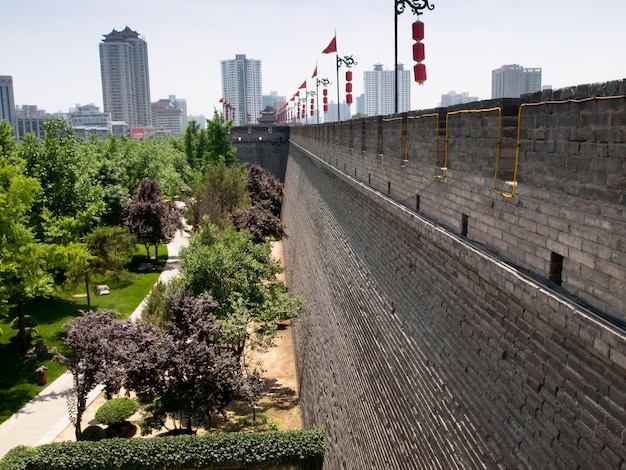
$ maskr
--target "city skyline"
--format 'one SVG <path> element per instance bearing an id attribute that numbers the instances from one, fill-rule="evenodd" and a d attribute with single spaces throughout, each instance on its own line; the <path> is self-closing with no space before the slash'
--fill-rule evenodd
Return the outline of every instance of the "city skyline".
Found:
<path id="1" fill-rule="evenodd" d="M 13 76 L 15 105 L 35 105 L 52 113 L 91 103 L 103 109 L 98 49 L 103 34 L 114 29 L 121 30 L 128 26 L 141 34 L 149 44 L 151 94 L 153 102 L 173 94 L 187 100 L 189 114 L 211 116 L 214 108 L 220 110 L 221 86 L 220 61 L 240 53 L 263 62 L 263 95 L 275 90 L 280 95 L 291 97 L 305 78 L 312 87 L 311 75 L 317 63 L 319 77 L 328 77 L 332 82 L 330 98 L 335 101 L 335 54 L 320 53 L 336 33 L 339 56 L 352 55 L 358 64 L 352 68 L 355 98 L 363 93 L 363 73 L 378 63 L 391 70 L 394 60 L 393 1 L 365 0 L 357 5 L 346 0 L 337 2 L 322 0 L 313 6 L 275 0 L 260 2 L 241 0 L 207 5 L 196 0 L 180 0 L 174 10 L 170 2 L 138 0 L 99 2 L 81 2 L 77 0 L 25 0 L 20 2 L 10 2 L 4 7 L 0 40 L 5 46 L 0 53 L 0 74 Z M 610 49 L 621 43 L 622 30 L 621 19 L 626 11 L 626 3 L 600 0 L 591 7 L 582 0 L 554 0 L 550 2 L 499 0 L 477 0 L 470 4 L 456 0 L 431 0 L 436 8 L 419 16 L 425 25 L 425 61 L 428 77 L 424 85 L 411 84 L 411 109 L 427 109 L 437 106 L 442 94 L 450 90 L 464 90 L 481 99 L 489 99 L 491 87 L 491 72 L 504 64 L 516 63 L 543 68 L 542 82 L 555 88 L 621 79 L 624 73 L 620 59 L 610 60 Z M 408 69 L 413 68 L 411 26 L 415 18 L 408 9 L 399 18 L 399 61 Z M 150 11 L 167 11 L 172 19 L 165 26 L 161 19 Z M 583 30 L 586 40 L 579 40 Z"/>

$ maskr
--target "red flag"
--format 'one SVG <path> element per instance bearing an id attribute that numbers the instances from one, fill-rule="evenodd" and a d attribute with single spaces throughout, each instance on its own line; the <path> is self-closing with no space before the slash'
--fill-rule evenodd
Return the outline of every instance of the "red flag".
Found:
<path id="1" fill-rule="evenodd" d="M 307 87 L 306 80 L 305 80 L 299 88 L 300 89 L 306 88 Z"/>
<path id="2" fill-rule="evenodd" d="M 315 78 L 317 75 L 317 65 L 316 65 L 313 73 L 311 77 L 311 78 Z"/>
<path id="3" fill-rule="evenodd" d="M 294 95 L 294 97 L 299 97 L 300 95 L 299 89 Z"/>
<path id="4" fill-rule="evenodd" d="M 225 102 L 224 101 L 224 99 L 222 98 L 218 101 L 221 103 Z"/>
<path id="5" fill-rule="evenodd" d="M 321 52 L 326 54 L 329 53 L 337 52 L 336 37 L 336 35 L 335 35 L 329 44 L 329 45 Z"/>

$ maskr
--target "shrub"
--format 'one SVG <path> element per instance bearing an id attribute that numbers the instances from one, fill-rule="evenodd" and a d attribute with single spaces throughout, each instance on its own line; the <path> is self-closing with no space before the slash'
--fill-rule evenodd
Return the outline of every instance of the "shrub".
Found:
<path id="1" fill-rule="evenodd" d="M 105 430 L 99 426 L 95 425 L 92 425 L 83 430 L 81 436 L 81 440 L 86 441 L 98 441 L 105 438 L 106 436 Z"/>
<path id="2" fill-rule="evenodd" d="M 49 444 L 33 448 L 18 446 L 9 451 L 0 461 L 0 468 L 42 470 L 53 468 L 59 470 L 97 470 L 116 469 L 123 470 L 174 469 L 178 468 L 193 469 L 222 468 L 275 467 L 291 465 L 298 469 L 322 470 L 325 447 L 325 432 L 323 427 L 315 430 L 305 431 L 271 431 L 259 433 L 248 432 L 240 433 L 224 433 L 200 436 L 177 436 L 136 439 L 107 439 L 97 442 L 66 442 Z"/>
<path id="3" fill-rule="evenodd" d="M 127 420 L 138 410 L 138 404 L 132 399 L 125 397 L 119 397 L 107 401 L 98 408 L 95 415 L 95 419 L 99 422 L 105 425 L 112 426 L 119 424 Z"/>

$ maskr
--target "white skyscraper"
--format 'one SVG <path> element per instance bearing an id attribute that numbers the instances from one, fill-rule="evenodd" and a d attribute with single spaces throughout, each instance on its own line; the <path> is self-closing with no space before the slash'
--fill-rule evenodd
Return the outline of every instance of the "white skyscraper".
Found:
<path id="1" fill-rule="evenodd" d="M 99 46 L 103 96 L 104 112 L 111 113 L 112 121 L 123 121 L 131 128 L 152 126 L 152 121 L 147 44 L 145 40 L 139 37 L 138 33 L 127 27 L 122 31 L 112 30 L 102 41 Z"/>
<path id="2" fill-rule="evenodd" d="M 521 94 L 528 93 L 532 93 L 541 90 L 541 82 L 542 68 L 525 68 L 517 64 L 504 65 L 498 69 L 492 71 L 492 94 L 491 98 L 518 98 Z"/>
<path id="3" fill-rule="evenodd" d="M 234 60 L 221 60 L 222 84 L 222 99 L 230 106 L 229 113 L 229 118 L 234 118 L 234 126 L 252 125 L 257 123 L 263 108 L 261 65 L 261 60 L 246 59 L 245 54 L 237 54 Z"/>
<path id="4" fill-rule="evenodd" d="M 373 71 L 364 71 L 365 107 L 365 113 L 370 116 L 395 114 L 395 99 L 396 95 L 394 86 L 395 76 L 394 70 L 383 70 L 383 64 L 376 64 Z M 411 73 L 409 70 L 404 70 L 402 64 L 398 64 L 398 113 L 406 112 L 410 110 L 410 95 Z"/>

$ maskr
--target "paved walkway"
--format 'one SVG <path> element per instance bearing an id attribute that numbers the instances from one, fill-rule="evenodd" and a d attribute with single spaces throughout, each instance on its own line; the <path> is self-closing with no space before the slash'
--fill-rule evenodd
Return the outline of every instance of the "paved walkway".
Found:
<path id="1" fill-rule="evenodd" d="M 16 413 L 0 425 L 0 459 L 11 449 L 19 445 L 35 446 L 53 442 L 57 436 L 67 428 L 70 424 L 66 402 L 65 398 L 68 390 L 73 387 L 73 379 L 70 373 L 66 372 L 48 386 L 40 393 Z M 177 272 L 179 248 L 188 244 L 189 235 L 187 231 L 180 231 L 168 246 L 168 259 L 159 280 L 165 282 L 172 278 Z M 144 307 L 146 300 L 143 301 L 132 314 L 130 318 L 135 319 L 139 318 Z M 98 387 L 89 394 L 88 405 L 101 393 L 102 388 Z"/>

